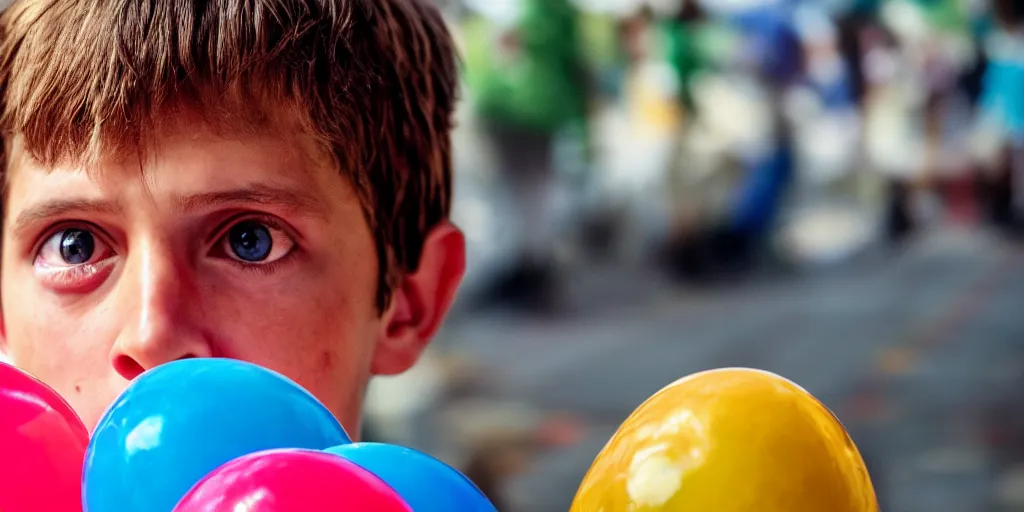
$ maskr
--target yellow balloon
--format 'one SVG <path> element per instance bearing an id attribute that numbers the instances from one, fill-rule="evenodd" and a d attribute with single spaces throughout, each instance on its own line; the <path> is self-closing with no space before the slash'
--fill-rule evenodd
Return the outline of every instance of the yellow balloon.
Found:
<path id="1" fill-rule="evenodd" d="M 594 461 L 573 502 L 571 512 L 878 512 L 877 499 L 863 459 L 843 426 L 827 408 L 806 391 L 790 381 L 768 372 L 748 369 L 720 369 L 690 375 L 666 387 L 642 404 L 623 424 Z"/>

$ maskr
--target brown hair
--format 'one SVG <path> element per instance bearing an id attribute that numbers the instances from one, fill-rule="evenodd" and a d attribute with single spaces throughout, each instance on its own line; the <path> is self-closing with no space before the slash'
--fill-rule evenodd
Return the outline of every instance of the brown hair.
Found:
<path id="1" fill-rule="evenodd" d="M 416 269 L 427 231 L 449 215 L 451 196 L 450 130 L 458 90 L 454 44 L 437 9 L 420 0 L 18 0 L 0 17 L 0 132 L 6 145 L 19 136 L 27 153 L 46 165 L 69 161 L 84 161 L 109 152 L 142 151 L 156 125 L 186 108 L 218 126 L 248 126 L 248 122 L 264 124 L 289 113 L 325 148 L 354 186 L 376 241 L 380 271 L 378 305 L 382 311 L 401 273 Z"/>

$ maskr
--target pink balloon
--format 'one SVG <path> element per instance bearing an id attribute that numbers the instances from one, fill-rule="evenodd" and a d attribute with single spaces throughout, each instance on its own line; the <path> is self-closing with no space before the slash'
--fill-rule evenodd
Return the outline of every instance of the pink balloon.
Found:
<path id="1" fill-rule="evenodd" d="M 191 489 L 175 508 L 173 512 L 231 512 L 242 510 L 249 512 L 304 512 L 314 510 L 329 510 L 333 512 L 411 512 L 411 509 L 397 493 L 377 477 L 358 466 L 336 455 L 310 450 L 270 450 L 241 457 L 225 464 L 213 471 Z"/>
<path id="2" fill-rule="evenodd" d="M 85 452 L 89 441 L 87 429 L 69 405 L 53 390 L 41 382 L 12 366 L 0 362 L 0 472 L 0 511 L 7 512 L 82 512 L 81 479 Z"/>

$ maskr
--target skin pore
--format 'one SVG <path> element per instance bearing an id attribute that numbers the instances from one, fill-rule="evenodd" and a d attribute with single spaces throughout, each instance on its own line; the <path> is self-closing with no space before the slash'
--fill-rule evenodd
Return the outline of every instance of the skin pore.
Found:
<path id="1" fill-rule="evenodd" d="M 245 360 L 279 371 L 308 389 L 331 409 L 353 437 L 357 436 L 363 393 L 371 375 L 401 373 L 413 365 L 447 312 L 465 269 L 463 235 L 447 221 L 435 226 L 427 236 L 418 268 L 403 277 L 383 314 L 377 308 L 378 261 L 373 236 L 357 197 L 347 179 L 323 159 L 314 158 L 302 139 L 264 134 L 221 136 L 193 118 L 162 128 L 146 158 L 106 158 L 89 168 L 59 166 L 46 169 L 13 144 L 8 167 L 0 281 L 3 327 L 0 346 L 13 362 L 58 390 L 92 429 L 109 403 L 140 373 L 159 364 L 187 357 L 227 357 Z"/>

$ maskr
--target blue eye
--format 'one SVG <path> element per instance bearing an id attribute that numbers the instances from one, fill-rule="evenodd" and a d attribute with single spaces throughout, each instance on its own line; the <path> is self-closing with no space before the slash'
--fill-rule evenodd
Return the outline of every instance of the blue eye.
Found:
<path id="1" fill-rule="evenodd" d="M 227 239 L 231 253 L 246 262 L 262 262 L 270 256 L 273 248 L 273 238 L 267 226 L 255 221 L 245 221 L 234 226 L 229 230 Z"/>
<path id="2" fill-rule="evenodd" d="M 76 229 L 69 229 L 60 234 L 60 254 L 65 263 L 76 265 L 87 263 L 91 259 L 94 254 L 96 246 L 95 240 L 92 234 L 87 231 Z"/>
<path id="3" fill-rule="evenodd" d="M 289 255 L 296 246 L 295 240 L 275 223 L 268 220 L 251 218 L 238 222 L 230 227 L 221 237 L 210 254 L 214 257 L 230 259 L 243 264 L 259 266 L 271 264 Z"/>

